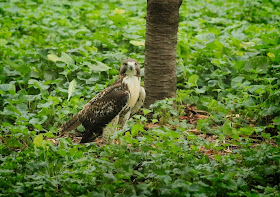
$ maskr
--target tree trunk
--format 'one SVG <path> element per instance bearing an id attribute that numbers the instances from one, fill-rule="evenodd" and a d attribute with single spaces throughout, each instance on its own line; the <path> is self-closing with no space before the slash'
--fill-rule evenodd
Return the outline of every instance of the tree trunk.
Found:
<path id="1" fill-rule="evenodd" d="M 179 9 L 183 0 L 147 0 L 146 32 L 145 45 L 145 73 L 144 78 L 146 94 L 145 107 L 149 107 L 149 105 L 154 103 L 157 100 L 161 100 L 165 98 L 169 98 L 176 97 L 176 85 L 177 81 L 176 70 L 176 53 L 177 37 L 179 17 Z"/>

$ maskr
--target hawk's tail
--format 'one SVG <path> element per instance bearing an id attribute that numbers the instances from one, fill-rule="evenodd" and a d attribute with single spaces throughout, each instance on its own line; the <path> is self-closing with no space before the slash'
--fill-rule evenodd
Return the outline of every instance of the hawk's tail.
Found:
<path id="1" fill-rule="evenodd" d="M 78 127 L 81 123 L 79 119 L 80 114 L 76 114 L 73 118 L 68 121 L 59 128 L 60 134 L 61 135 L 66 132 L 68 132 L 72 130 L 73 130 Z"/>

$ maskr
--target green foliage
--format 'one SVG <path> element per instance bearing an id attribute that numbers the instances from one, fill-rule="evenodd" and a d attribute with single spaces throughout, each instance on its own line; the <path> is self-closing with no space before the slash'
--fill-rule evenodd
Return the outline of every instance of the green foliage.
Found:
<path id="1" fill-rule="evenodd" d="M 58 146 L 52 142 L 57 134 L 57 127 L 79 111 L 85 103 L 100 91 L 112 83 L 118 73 L 121 60 L 127 57 L 137 58 L 142 64 L 144 57 L 144 45 L 146 4 L 145 0 L 105 1 L 81 0 L 77 1 L 31 0 L 0 1 L 0 176 L 0 196 L 275 196 L 279 195 L 280 185 L 279 131 L 280 127 L 279 89 L 280 63 L 279 14 L 280 4 L 274 0 L 209 1 L 201 0 L 196 1 L 185 0 L 181 8 L 177 50 L 178 58 L 177 74 L 178 78 L 177 109 L 174 109 L 174 100 L 167 99 L 156 103 L 149 109 L 143 109 L 144 116 L 136 115 L 129 122 L 125 134 L 117 133 L 122 145 L 113 144 L 99 147 L 93 143 L 84 145 L 74 144 L 69 138 L 59 139 Z M 183 115 L 184 104 L 194 104 L 201 110 L 207 110 L 210 114 L 208 118 L 198 120 L 196 129 L 207 135 L 217 135 L 217 140 L 212 141 L 188 131 L 195 126 L 177 117 Z M 146 114 L 154 112 L 153 122 L 160 122 L 159 126 L 146 128 L 147 121 Z M 202 151 L 203 146 L 206 150 L 218 152 L 212 157 Z"/>
<path id="2" fill-rule="evenodd" d="M 265 125 L 269 122 L 263 121 L 269 117 L 273 118 L 279 116 L 280 112 L 279 103 L 279 51 L 279 23 L 273 21 L 279 20 L 278 14 L 279 8 L 273 9 L 280 5 L 275 1 L 217 1 L 213 2 L 195 1 L 186 2 L 187 12 L 181 11 L 181 22 L 179 27 L 178 52 L 180 57 L 178 75 L 178 87 L 185 89 L 189 95 L 186 101 L 189 103 L 194 103 L 210 111 L 216 111 L 217 107 L 205 103 L 205 99 L 211 102 L 216 102 L 225 110 L 229 110 L 233 113 L 240 114 L 242 119 L 251 118 L 256 119 L 261 125 Z M 196 13 L 199 7 L 200 12 Z M 266 11 L 262 11 L 264 6 Z M 188 77 L 188 81 L 184 80 Z"/>
<path id="3" fill-rule="evenodd" d="M 170 120 L 172 116 L 178 116 L 178 114 L 177 110 L 174 109 L 175 103 L 175 99 L 166 98 L 166 99 L 159 101 L 155 102 L 154 104 L 150 105 L 150 107 L 153 113 L 153 118 L 156 119 L 160 119 L 158 120 L 162 123 L 160 124 L 165 124 Z"/>

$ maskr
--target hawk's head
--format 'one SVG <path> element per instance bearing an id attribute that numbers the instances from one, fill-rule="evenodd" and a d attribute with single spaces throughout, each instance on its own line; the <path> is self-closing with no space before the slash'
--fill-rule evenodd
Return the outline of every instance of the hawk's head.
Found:
<path id="1" fill-rule="evenodd" d="M 121 66 L 120 71 L 120 75 L 125 76 L 135 76 L 140 77 L 140 67 L 139 63 L 134 59 L 130 58 L 125 60 L 124 60 Z"/>

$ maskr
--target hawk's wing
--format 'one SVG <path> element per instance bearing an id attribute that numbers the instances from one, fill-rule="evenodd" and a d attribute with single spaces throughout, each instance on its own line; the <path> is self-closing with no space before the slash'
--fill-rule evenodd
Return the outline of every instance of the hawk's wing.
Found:
<path id="1" fill-rule="evenodd" d="M 93 135 L 96 134 L 95 138 L 96 137 L 102 134 L 102 129 L 115 117 L 123 110 L 128 101 L 130 96 L 129 92 L 124 89 L 121 83 L 117 83 L 107 88 L 95 96 L 92 100 L 87 103 L 81 111 L 70 120 L 64 124 L 61 128 L 61 132 L 69 131 L 74 129 L 81 124 L 85 127 L 86 130 L 82 139 L 81 142 L 87 142 L 91 140 Z"/>
<path id="2" fill-rule="evenodd" d="M 108 93 L 104 95 L 100 98 L 95 100 L 86 110 L 81 121 L 86 130 L 81 141 L 81 143 L 87 142 L 98 136 L 102 134 L 102 131 L 105 126 L 109 123 L 123 110 L 126 105 L 128 101 L 130 96 L 129 92 L 124 90 L 120 87 L 116 87 L 112 89 L 109 89 Z"/>
<path id="3" fill-rule="evenodd" d="M 146 94 L 145 89 L 142 87 L 140 87 L 139 97 L 135 105 L 131 110 L 131 112 L 130 117 L 131 117 L 136 113 L 138 112 L 141 107 L 142 107 L 145 100 Z"/>

